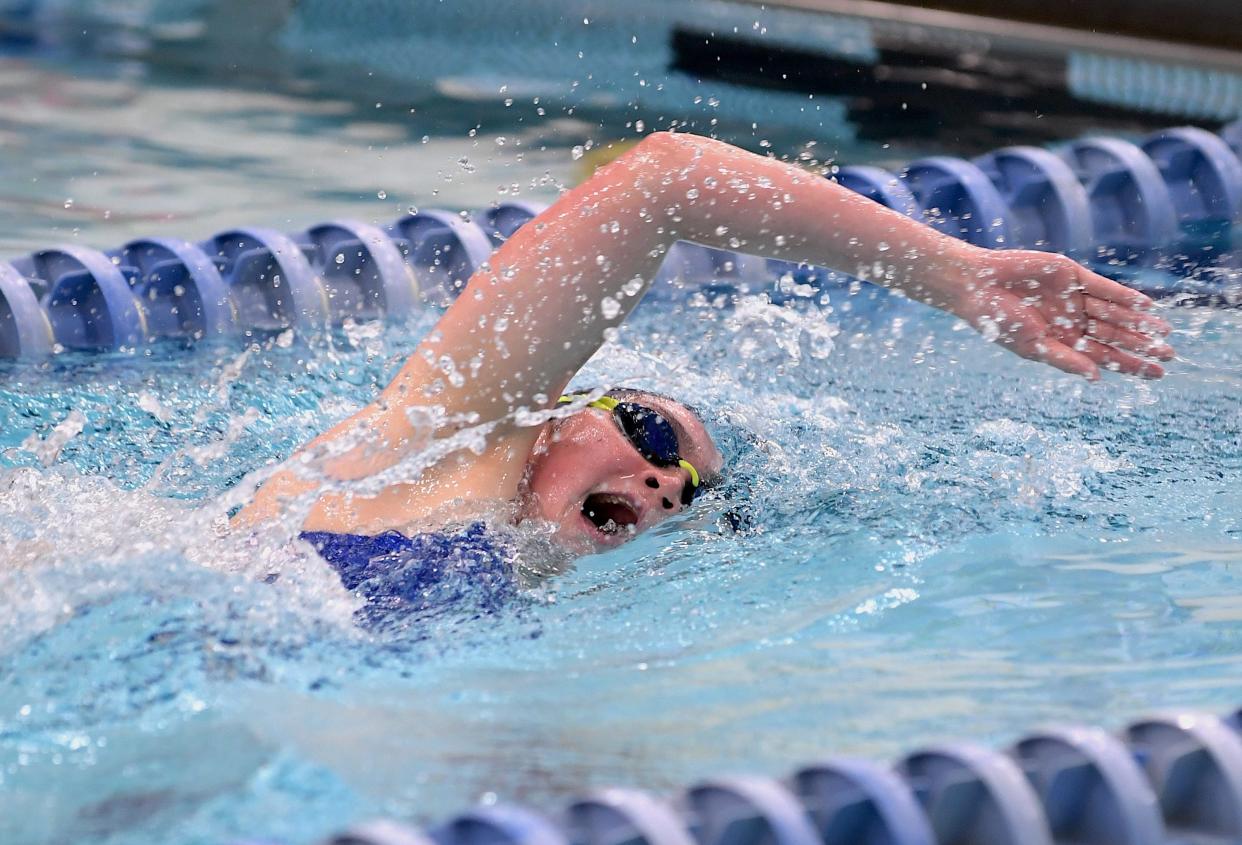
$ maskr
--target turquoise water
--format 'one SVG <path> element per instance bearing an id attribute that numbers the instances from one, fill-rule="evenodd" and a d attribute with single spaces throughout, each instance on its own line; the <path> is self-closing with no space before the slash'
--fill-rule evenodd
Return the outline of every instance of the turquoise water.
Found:
<path id="1" fill-rule="evenodd" d="M 468 599 L 381 634 L 353 625 L 356 605 L 325 565 L 276 538 L 221 537 L 220 523 L 247 477 L 367 401 L 435 320 L 429 312 L 400 325 L 357 325 L 323 337 L 263 336 L 186 349 L 164 344 L 129 356 L 62 356 L 43 366 L 4 364 L 0 384 L 0 681 L 0 840 L 9 843 L 218 843 L 245 833 L 307 844 L 328 830 L 378 814 L 432 821 L 474 801 L 518 800 L 549 809 L 586 785 L 622 784 L 662 790 L 719 771 L 781 772 L 825 752 L 890 757 L 917 744 L 955 736 L 1004 743 L 1036 723 L 1077 720 L 1112 725 L 1150 708 L 1177 705 L 1222 711 L 1241 699 L 1242 605 L 1235 586 L 1242 557 L 1242 317 L 1230 310 L 1170 309 L 1180 355 L 1164 381 L 1083 383 L 1011 357 L 943 316 L 905 306 L 859 316 L 836 294 L 830 310 L 751 297 L 726 310 L 691 298 L 676 315 L 642 308 L 617 342 L 591 363 L 584 381 L 623 381 L 683 396 L 704 410 L 731 463 L 729 482 L 684 516 L 625 547 L 533 584 L 497 614 Z M 108 247 L 140 233 L 200 237 L 239 223 L 294 229 L 339 215 L 383 223 L 412 206 L 475 207 L 515 195 L 547 201 L 578 172 L 572 146 L 633 133 L 630 115 L 603 107 L 590 118 L 453 99 L 433 90 L 396 105 L 339 97 L 313 78 L 205 79 L 146 63 L 70 57 L 5 60 L 0 67 L 3 251 L 12 256 L 62 239 Z M 881 162 L 954 147 L 952 137 L 913 138 L 898 150 L 858 140 L 846 123 L 824 127 L 845 162 Z M 810 136 L 786 124 L 768 133 L 785 153 Z"/>

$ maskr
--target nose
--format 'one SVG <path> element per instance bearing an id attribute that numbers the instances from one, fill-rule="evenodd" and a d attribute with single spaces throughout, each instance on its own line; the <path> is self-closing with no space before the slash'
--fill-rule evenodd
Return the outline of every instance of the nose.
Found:
<path id="1" fill-rule="evenodd" d="M 683 498 L 681 492 L 685 484 L 685 480 L 682 476 L 683 471 L 675 467 L 669 468 L 660 468 L 658 472 L 654 472 L 646 477 L 645 482 L 646 486 L 658 492 L 663 510 L 668 511 L 680 510 L 679 504 Z"/>

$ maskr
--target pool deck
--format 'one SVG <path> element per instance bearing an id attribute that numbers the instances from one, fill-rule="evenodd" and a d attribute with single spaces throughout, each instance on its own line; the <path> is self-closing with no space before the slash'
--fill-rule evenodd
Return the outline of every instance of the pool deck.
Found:
<path id="1" fill-rule="evenodd" d="M 1236 71 L 1242 70 L 1242 5 L 1234 0 L 1202 0 L 1192 15 L 1168 0 L 1148 0 L 1134 3 L 1112 0 L 1084 4 L 1061 0 L 1009 0 L 1004 7 L 1005 17 L 996 17 L 997 3 L 980 0 L 937 0 L 936 7 L 872 0 L 737 0 L 771 8 L 785 8 L 860 19 L 868 22 L 877 40 L 893 44 L 972 48 L 987 46 L 1012 55 L 1046 56 L 1076 51 L 1140 58 L 1159 62 L 1184 63 Z"/>

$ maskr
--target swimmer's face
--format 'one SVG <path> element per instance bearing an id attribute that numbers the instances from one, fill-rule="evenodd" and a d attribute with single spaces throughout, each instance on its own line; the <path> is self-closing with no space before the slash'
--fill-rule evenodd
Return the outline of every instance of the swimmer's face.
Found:
<path id="1" fill-rule="evenodd" d="M 610 411 L 589 407 L 568 417 L 549 422 L 537 443 L 528 464 L 522 515 L 544 519 L 557 526 L 556 538 L 568 548 L 585 553 L 617 546 L 646 529 L 684 510 L 682 495 L 690 474 L 682 467 L 658 467 L 644 458 L 624 435 Z M 614 393 L 619 399 L 641 403 L 664 416 L 677 433 L 682 458 L 692 463 L 705 478 L 718 474 L 724 464 L 719 452 L 696 414 L 673 400 L 635 391 Z"/>

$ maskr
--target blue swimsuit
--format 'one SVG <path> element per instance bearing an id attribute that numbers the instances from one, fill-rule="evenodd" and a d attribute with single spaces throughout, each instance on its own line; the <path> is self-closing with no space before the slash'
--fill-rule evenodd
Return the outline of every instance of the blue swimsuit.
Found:
<path id="1" fill-rule="evenodd" d="M 301 535 L 338 573 L 344 586 L 368 599 L 366 607 L 359 612 L 365 622 L 387 626 L 397 623 L 404 628 L 413 618 L 424 619 L 444 611 L 471 612 L 476 615 L 493 613 L 516 593 L 516 583 L 503 548 L 498 548 L 481 522 L 456 531 L 423 533 L 409 537 L 392 530 L 376 536 L 305 531 Z"/>

